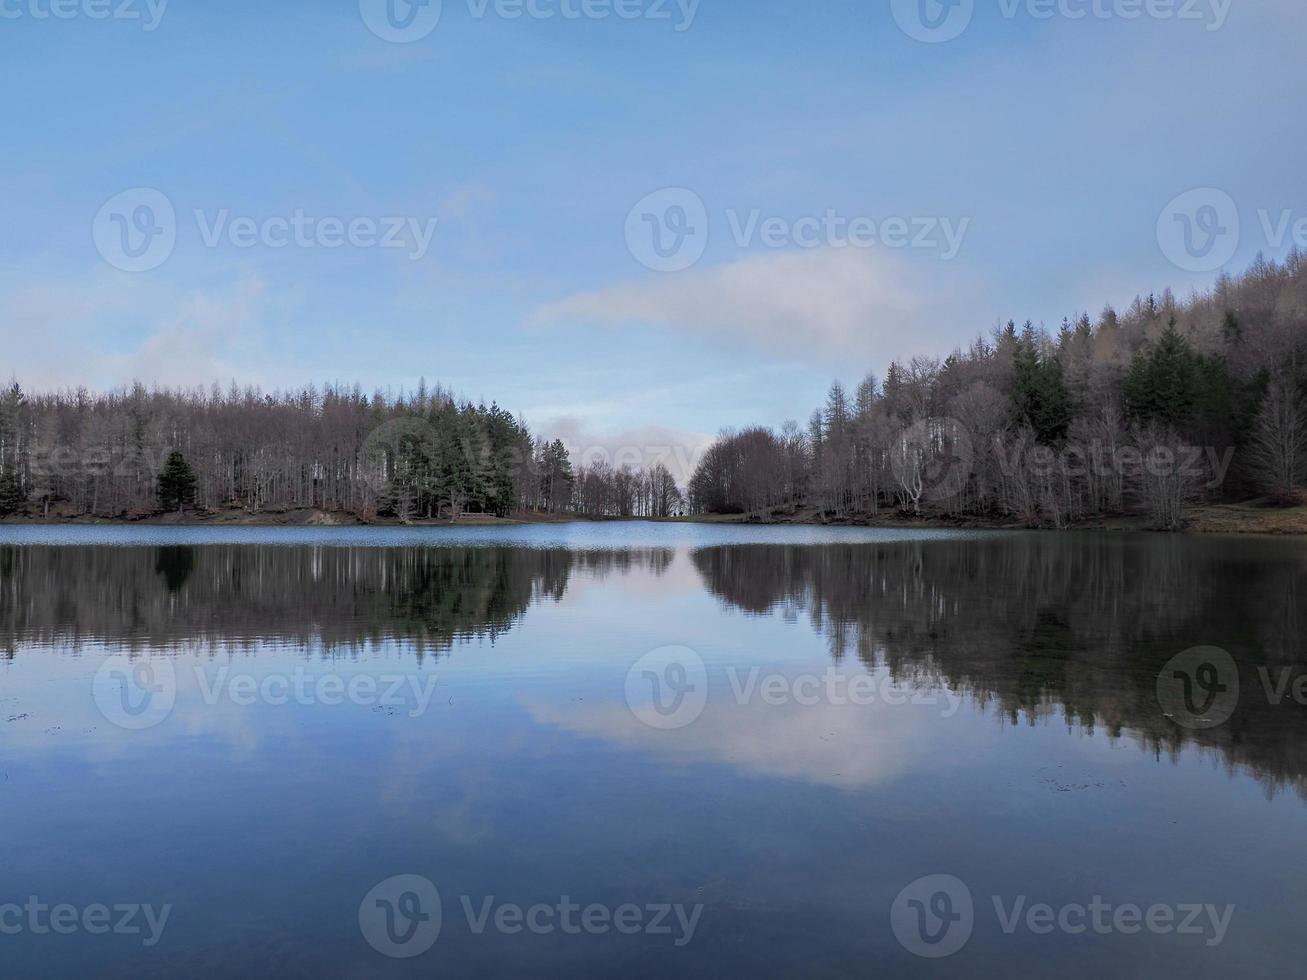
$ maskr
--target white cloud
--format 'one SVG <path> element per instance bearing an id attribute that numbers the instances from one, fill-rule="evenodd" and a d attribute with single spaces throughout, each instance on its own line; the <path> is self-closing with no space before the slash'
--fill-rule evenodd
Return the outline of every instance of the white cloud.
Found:
<path id="1" fill-rule="evenodd" d="M 670 471 L 680 487 L 684 489 L 700 458 L 714 440 L 712 435 L 658 426 L 649 426 L 606 432 L 593 430 L 581 417 L 565 415 L 552 418 L 536 429 L 537 434 L 548 440 L 561 439 L 567 447 L 575 467 L 605 459 L 617 467 L 627 463 L 633 468 L 648 467 L 661 462 Z"/>
<path id="2" fill-rule="evenodd" d="M 257 276 L 244 276 L 225 290 L 176 291 L 144 278 L 114 273 L 75 286 L 64 282 L 42 282 L 19 289 L 0 301 L 0 335 L 7 350 L 6 367 L 28 388 L 57 388 L 85 384 L 93 388 L 139 381 L 170 386 L 203 384 L 235 377 L 258 383 L 267 372 L 258 367 L 268 359 L 263 355 L 265 287 Z M 143 339 L 136 340 L 142 321 L 152 326 Z"/>
<path id="3" fill-rule="evenodd" d="M 260 278 L 247 276 L 221 295 L 197 290 L 182 300 L 175 314 L 164 319 L 153 333 L 133 352 L 106 357 L 108 371 L 120 381 L 139 380 L 173 386 L 203 384 L 234 377 L 239 374 L 249 377 L 251 363 L 257 360 L 252 328 L 261 326 L 259 313 L 265 290 Z"/>
<path id="4" fill-rule="evenodd" d="M 752 345 L 772 353 L 824 362 L 877 352 L 899 357 L 937 348 L 941 338 L 958 335 L 962 275 L 933 256 L 929 277 L 917 262 L 881 251 L 846 247 L 752 255 L 728 264 L 628 282 L 595 291 L 579 293 L 538 308 L 529 319 L 534 326 L 576 322 L 598 326 L 647 325 Z"/>

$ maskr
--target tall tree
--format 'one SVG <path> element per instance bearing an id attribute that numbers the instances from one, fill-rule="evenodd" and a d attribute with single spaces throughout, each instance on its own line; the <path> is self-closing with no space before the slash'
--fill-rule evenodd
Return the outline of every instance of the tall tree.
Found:
<path id="1" fill-rule="evenodd" d="M 194 507 L 198 479 L 182 452 L 174 450 L 168 456 L 157 482 L 159 503 L 163 510 L 180 512 L 189 506 Z"/>

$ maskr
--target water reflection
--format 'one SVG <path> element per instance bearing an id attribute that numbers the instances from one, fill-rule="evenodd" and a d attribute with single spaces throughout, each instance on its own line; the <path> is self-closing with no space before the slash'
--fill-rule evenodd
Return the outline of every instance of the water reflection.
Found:
<path id="1" fill-rule="evenodd" d="M 336 650 L 386 641 L 405 641 L 419 657 L 443 651 L 456 641 L 475 638 L 494 639 L 513 627 L 533 602 L 560 600 L 574 574 L 598 577 L 640 569 L 659 576 L 668 568 L 675 552 L 661 548 L 578 551 L 564 548 L 474 547 L 253 547 L 245 545 L 169 546 L 158 547 L 0 546 L 0 648 L 11 658 L 20 644 L 78 645 L 99 640 L 130 649 L 164 648 L 181 643 L 257 644 L 268 640 Z"/>
<path id="2" fill-rule="evenodd" d="M 1239 909 L 1219 949 L 1171 935 L 1007 935 L 990 913 L 945 972 L 974 976 L 1038 975 L 1055 958 L 1066 977 L 1141 975 L 1155 962 L 1188 976 L 1291 975 L 1307 953 L 1297 921 L 1307 890 L 1291 859 L 1307 830 L 1307 807 L 1280 788 L 1303 788 L 1302 707 L 1259 700 L 1258 666 L 1300 668 L 1305 548 L 1295 542 L 1019 535 L 890 540 L 850 531 L 842 542 L 783 539 L 776 530 L 602 526 L 578 531 L 518 529 L 472 543 L 432 533 L 428 542 L 340 534 L 311 542 L 197 542 L 169 532 L 147 542 L 0 548 L 0 725 L 0 901 L 142 902 L 176 907 L 162 942 L 147 950 L 133 936 L 0 936 L 3 976 L 864 976 L 870 963 L 891 976 L 939 976 L 939 962 L 917 959 L 891 932 L 890 907 L 908 882 L 944 871 L 967 883 L 983 910 L 994 895 L 1052 902 L 1210 902 Z M 526 907 L 559 901 L 705 904 L 701 927 L 685 950 L 659 937 L 476 932 L 461 915 L 461 899 L 491 896 Z M 1154 685 L 1160 664 L 1199 643 L 1225 647 L 1246 676 L 1235 716 L 1213 731 L 1185 731 L 1161 714 Z M 381 958 L 359 930 L 359 905 L 384 878 L 411 872 L 438 884 L 447 913 L 438 944 L 413 961 Z M 633 710 L 624 684 L 638 660 L 666 645 L 693 647 L 704 661 L 710 696 L 701 715 L 675 731 L 652 728 Z M 176 699 L 157 726 L 120 727 L 94 696 L 103 659 L 125 651 L 176 670 Z M 764 676 L 823 676 L 829 671 L 876 682 L 875 703 L 768 702 L 756 692 Z M 330 698 L 320 681 L 362 678 L 424 694 L 391 711 L 379 696 Z M 307 697 L 242 696 L 236 679 L 299 678 L 311 679 Z M 882 683 L 935 702 L 889 700 Z M 1192 748 L 1241 773 L 1230 779 Z"/>
<path id="3" fill-rule="evenodd" d="M 1017 724 L 1063 716 L 1069 726 L 1132 738 L 1153 753 L 1174 755 L 1189 743 L 1217 752 L 1227 766 L 1251 769 L 1271 794 L 1288 785 L 1307 798 L 1307 710 L 1286 698 L 1276 705 L 1265 684 L 1302 676 L 1307 658 L 1307 561 L 1300 546 L 1261 540 L 1199 540 L 1159 536 L 1021 536 L 960 541 L 910 541 L 873 545 L 806 547 L 747 545 L 700 548 L 691 557 L 708 590 L 732 607 L 760 616 L 806 617 L 827 639 L 835 662 L 851 656 L 915 689 L 946 685 Z M 1230 651 L 1238 665 L 1241 695 L 1231 720 L 1208 731 L 1186 729 L 1164 714 L 1156 694 L 1159 671 L 1182 650 L 1208 644 Z"/>

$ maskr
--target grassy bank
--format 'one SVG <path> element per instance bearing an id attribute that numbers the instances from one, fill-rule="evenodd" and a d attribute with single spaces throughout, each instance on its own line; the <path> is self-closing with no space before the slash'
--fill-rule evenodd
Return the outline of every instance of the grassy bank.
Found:
<path id="1" fill-rule="evenodd" d="M 861 515 L 840 519 L 824 517 L 813 508 L 802 507 L 792 512 L 779 512 L 770 514 L 716 515 L 687 518 L 681 520 L 726 524 L 786 524 L 900 528 L 904 527 L 1018 530 L 1029 528 L 1021 522 L 983 517 L 936 514 L 908 515 L 893 509 L 886 509 L 875 515 Z M 1206 533 L 1294 535 L 1307 533 L 1307 506 L 1273 507 L 1258 500 L 1236 504 L 1210 504 L 1191 507 L 1186 512 L 1186 533 Z M 1147 517 L 1143 515 L 1122 515 L 1109 517 L 1096 517 L 1075 522 L 1070 526 L 1077 530 L 1150 531 Z"/>
<path id="2" fill-rule="evenodd" d="M 18 515 L 0 519 L 0 524 L 42 525 L 255 526 L 408 526 L 412 527 L 493 526 L 615 521 L 536 512 L 520 513 L 508 518 L 477 514 L 465 515 L 456 520 L 414 520 L 406 523 L 384 517 L 365 520 L 352 513 L 314 509 L 250 512 L 240 508 L 227 510 L 145 515 L 129 518 L 110 518 L 52 513 L 48 518 Z M 667 523 L 694 523 L 740 525 L 808 525 L 899 528 L 937 528 L 1015 530 L 1028 529 L 1019 522 L 980 517 L 937 514 L 909 515 L 889 508 L 877 514 L 837 519 L 821 515 L 815 508 L 803 507 L 793 511 L 780 511 L 769 514 L 708 515 L 663 519 Z M 1273 507 L 1259 501 L 1194 506 L 1186 512 L 1186 533 L 1307 535 L 1307 506 Z M 1087 519 L 1071 525 L 1078 530 L 1149 531 L 1147 518 L 1140 514 Z"/>

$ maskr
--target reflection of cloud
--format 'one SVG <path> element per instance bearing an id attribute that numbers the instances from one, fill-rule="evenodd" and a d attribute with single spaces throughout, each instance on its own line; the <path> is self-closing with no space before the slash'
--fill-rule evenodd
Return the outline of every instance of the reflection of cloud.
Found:
<path id="1" fill-rule="evenodd" d="M 538 723 L 553 725 L 579 735 L 591 736 L 687 762 L 725 763 L 752 773 L 847 789 L 865 788 L 890 780 L 913 768 L 926 751 L 927 723 L 939 719 L 925 715 L 932 707 L 878 704 L 767 705 L 759 701 L 738 705 L 728 688 L 715 689 L 702 716 L 684 729 L 665 731 L 652 729 L 637 719 L 624 703 L 598 705 L 531 702 L 524 704 Z"/>

